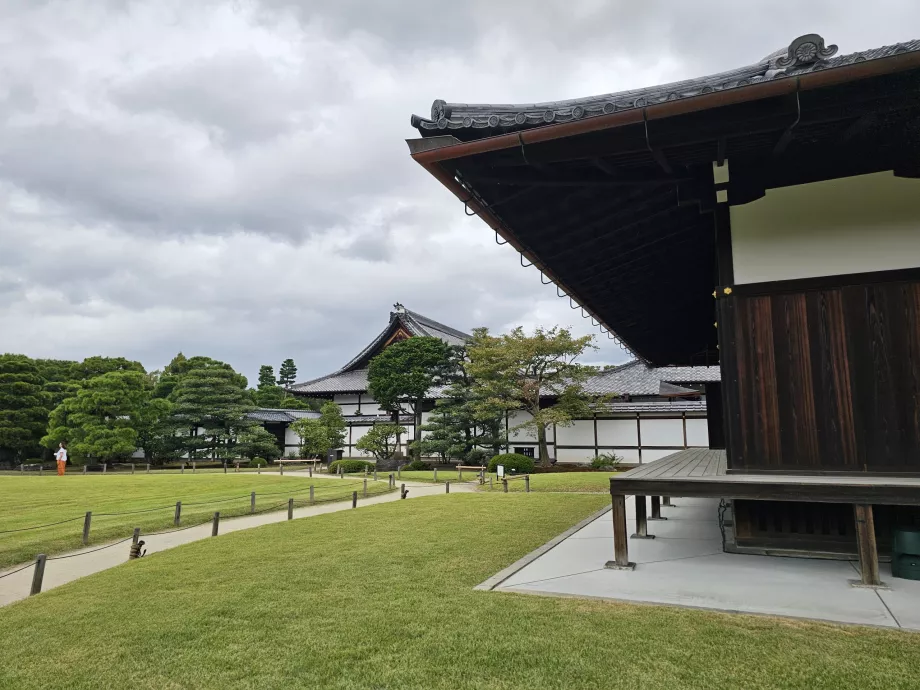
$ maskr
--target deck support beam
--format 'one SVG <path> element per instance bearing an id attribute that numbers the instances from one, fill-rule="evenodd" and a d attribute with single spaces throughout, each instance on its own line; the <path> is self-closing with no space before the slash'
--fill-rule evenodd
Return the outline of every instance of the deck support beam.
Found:
<path id="1" fill-rule="evenodd" d="M 879 574 L 878 556 L 875 533 L 873 509 L 871 504 L 854 504 L 854 513 L 861 578 L 853 584 L 866 587 L 883 587 Z"/>
<path id="2" fill-rule="evenodd" d="M 629 562 L 628 553 L 626 506 L 625 496 L 621 494 L 612 494 L 612 516 L 614 543 L 614 560 L 608 561 L 604 566 L 609 569 L 626 570 L 635 570 L 635 564 Z"/>
<path id="3" fill-rule="evenodd" d="M 646 495 L 635 495 L 636 533 L 630 538 L 647 539 L 654 539 L 655 535 L 648 535 Z"/>
<path id="4" fill-rule="evenodd" d="M 651 497 L 651 515 L 648 519 L 654 521 L 667 520 L 667 517 L 662 517 L 661 512 L 661 497 L 655 495 Z"/>

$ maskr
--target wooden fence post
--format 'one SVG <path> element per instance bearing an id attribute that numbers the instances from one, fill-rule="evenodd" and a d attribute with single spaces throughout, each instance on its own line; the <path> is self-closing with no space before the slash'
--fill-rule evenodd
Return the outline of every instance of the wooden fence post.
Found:
<path id="1" fill-rule="evenodd" d="M 82 474 L 86 475 L 87 473 L 87 465 L 85 464 L 83 465 Z"/>
<path id="2" fill-rule="evenodd" d="M 293 520 L 294 500 L 293 498 L 289 498 L 288 503 L 288 520 Z"/>
<path id="3" fill-rule="evenodd" d="M 180 474 L 184 474 L 185 466 L 185 462 L 182 462 L 181 465 Z"/>
<path id="4" fill-rule="evenodd" d="M 227 462 L 225 459 L 223 462 L 223 473 L 226 474 L 227 474 Z"/>
<path id="5" fill-rule="evenodd" d="M 43 476 L 43 465 L 40 465 L 39 470 L 39 476 Z"/>
<path id="6" fill-rule="evenodd" d="M 309 473 L 309 477 L 312 478 L 313 476 L 313 465 L 310 465 L 308 469 Z"/>
<path id="7" fill-rule="evenodd" d="M 192 473 L 195 474 L 197 469 L 197 462 L 194 461 L 190 464 L 192 464 Z"/>
<path id="8" fill-rule="evenodd" d="M 135 473 L 135 463 L 131 463 L 131 474 L 134 475 Z"/>
<path id="9" fill-rule="evenodd" d="M 398 465 L 397 470 L 397 479 L 401 480 L 401 465 Z"/>
<path id="10" fill-rule="evenodd" d="M 357 507 L 358 494 L 357 491 L 354 491 L 352 497 L 352 507 L 355 508 Z"/>
<path id="11" fill-rule="evenodd" d="M 375 481 L 375 483 L 378 479 L 378 476 L 376 466 L 373 472 L 373 481 Z"/>
<path id="12" fill-rule="evenodd" d="M 220 512 L 216 511 L 213 516 L 212 529 L 212 537 L 216 537 L 218 534 L 219 522 L 220 516 Z"/>
<path id="13" fill-rule="evenodd" d="M 505 478 L 502 479 L 504 493 L 508 493 L 508 480 Z"/>
<path id="14" fill-rule="evenodd" d="M 315 504 L 314 495 L 314 485 L 310 485 L 310 497 L 309 501 L 311 506 Z"/>
<path id="15" fill-rule="evenodd" d="M 261 464 L 257 465 L 257 474 L 260 475 L 261 473 Z"/>
<path id="16" fill-rule="evenodd" d="M 433 480 L 436 484 L 437 480 L 437 470 L 436 466 L 433 470 Z"/>
<path id="17" fill-rule="evenodd" d="M 84 522 L 82 538 L 82 542 L 84 546 L 88 545 L 90 532 L 92 513 L 91 511 L 87 511 L 85 515 Z"/>
<path id="18" fill-rule="evenodd" d="M 107 463 L 103 463 L 103 474 L 106 474 L 107 470 Z"/>
<path id="19" fill-rule="evenodd" d="M 46 554 L 39 554 L 36 559 L 31 588 L 30 592 L 30 596 L 35 595 L 41 592 L 46 560 Z"/>
<path id="20" fill-rule="evenodd" d="M 177 501 L 175 508 L 174 521 L 174 526 L 180 526 L 181 510 L 181 501 Z"/>
<path id="21" fill-rule="evenodd" d="M 450 483 L 448 479 L 445 483 L 446 493 L 447 494 L 451 493 L 450 492 Z"/>
<path id="22" fill-rule="evenodd" d="M 530 480 L 529 475 L 525 475 L 524 479 L 525 481 L 525 491 L 526 493 L 530 493 Z"/>
<path id="23" fill-rule="evenodd" d="M 368 493 L 367 492 L 367 477 L 365 477 L 363 481 L 363 497 L 367 497 Z"/>
<path id="24" fill-rule="evenodd" d="M 462 466 L 458 465 L 458 481 L 461 481 L 462 483 Z"/>
<path id="25" fill-rule="evenodd" d="M 146 473 L 149 474 L 150 472 L 150 463 L 147 463 L 146 466 Z"/>
<path id="26" fill-rule="evenodd" d="M 283 476 L 284 472 L 284 464 L 279 459 L 280 476 Z"/>
<path id="27" fill-rule="evenodd" d="M 407 491 L 406 493 L 405 483 L 401 483 L 401 499 L 405 499 Z"/>
<path id="28" fill-rule="evenodd" d="M 493 489 L 493 478 L 491 475 L 489 478 L 489 484 L 490 490 Z"/>
<path id="29" fill-rule="evenodd" d="M 251 513 L 255 513 L 256 507 L 256 492 L 252 491 L 254 492 L 251 492 Z"/>

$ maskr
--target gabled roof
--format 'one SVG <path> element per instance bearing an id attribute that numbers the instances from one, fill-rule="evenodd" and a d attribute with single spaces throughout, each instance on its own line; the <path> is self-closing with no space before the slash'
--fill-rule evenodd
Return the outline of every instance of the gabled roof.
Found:
<path id="1" fill-rule="evenodd" d="M 289 423 L 304 418 L 320 418 L 320 413 L 312 410 L 278 409 L 269 408 L 258 408 L 246 414 L 246 417 L 253 420 L 263 422 L 282 422 Z"/>
<path id="2" fill-rule="evenodd" d="M 587 392 L 598 395 L 631 396 L 656 396 L 660 394 L 662 382 L 673 384 L 688 384 L 720 381 L 720 368 L 716 366 L 670 367 L 651 367 L 640 361 L 636 360 L 626 364 L 606 370 L 589 380 L 585 387 Z"/>
<path id="3" fill-rule="evenodd" d="M 920 39 L 836 57 L 838 46 L 825 44 L 824 39 L 815 33 L 796 38 L 787 48 L 778 50 L 753 64 L 708 76 L 661 85 L 576 99 L 522 104 L 480 104 L 448 103 L 440 99 L 433 102 L 430 119 L 412 115 L 411 124 L 424 136 L 450 135 L 465 141 L 557 123 L 564 123 L 683 99 L 783 78 L 787 78 L 920 50 Z"/>
<path id="4" fill-rule="evenodd" d="M 329 375 L 295 385 L 289 390 L 303 394 L 357 393 L 368 391 L 367 366 L 371 358 L 377 354 L 401 331 L 411 336 L 436 337 L 451 346 L 460 346 L 470 339 L 470 335 L 410 310 L 397 303 L 390 315 L 389 323 L 361 352 L 339 370 Z"/>

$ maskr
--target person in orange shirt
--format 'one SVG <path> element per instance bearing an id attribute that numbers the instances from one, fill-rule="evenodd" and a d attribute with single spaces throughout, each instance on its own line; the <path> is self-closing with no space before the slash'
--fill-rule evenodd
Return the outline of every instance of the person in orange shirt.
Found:
<path id="1" fill-rule="evenodd" d="M 55 455 L 57 463 L 57 472 L 58 476 L 64 476 L 67 459 L 67 452 L 66 445 L 62 442 L 60 442 L 58 450 Z"/>

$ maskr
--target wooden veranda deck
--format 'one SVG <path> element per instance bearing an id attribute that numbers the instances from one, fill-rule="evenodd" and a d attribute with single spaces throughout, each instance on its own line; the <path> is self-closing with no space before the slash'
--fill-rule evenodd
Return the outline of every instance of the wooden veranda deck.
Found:
<path id="1" fill-rule="evenodd" d="M 651 496 L 652 519 L 659 517 L 662 496 L 666 505 L 673 496 L 780 501 L 794 501 L 853 504 L 863 585 L 879 586 L 877 553 L 872 505 L 920 505 L 920 477 L 851 473 L 845 474 L 797 475 L 775 473 L 749 474 L 728 473 L 725 450 L 711 449 L 688 449 L 610 478 L 610 491 L 612 498 L 615 559 L 607 564 L 610 568 L 634 568 L 628 559 L 625 499 L 626 495 L 635 495 L 637 531 L 633 538 L 655 538 L 648 533 L 646 496 Z"/>

